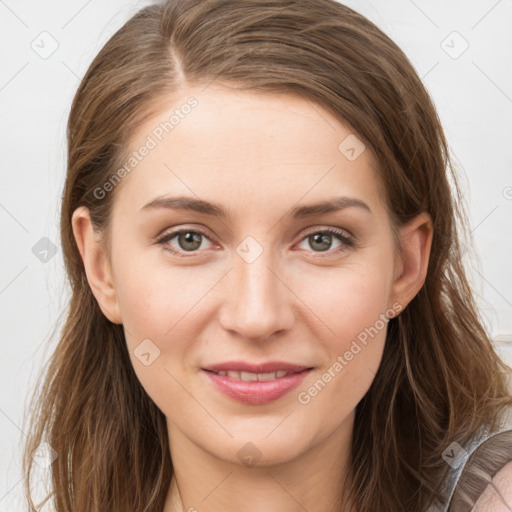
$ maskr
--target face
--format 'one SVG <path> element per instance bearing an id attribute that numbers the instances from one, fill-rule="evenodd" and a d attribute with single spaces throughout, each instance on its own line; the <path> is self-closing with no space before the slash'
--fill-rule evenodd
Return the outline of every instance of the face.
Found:
<path id="1" fill-rule="evenodd" d="M 383 202 L 375 160 L 350 129 L 319 106 L 290 95 L 264 95 L 211 86 L 205 90 L 190 88 L 167 101 L 167 106 L 138 129 L 130 141 L 130 152 L 151 147 L 117 186 L 110 232 L 109 270 L 113 294 L 95 293 L 107 317 L 123 324 L 132 364 L 143 387 L 166 416 L 171 439 L 180 439 L 223 460 L 240 463 L 243 450 L 253 450 L 262 464 L 292 460 L 352 422 L 355 408 L 374 379 L 382 357 L 388 320 L 397 315 L 422 284 L 422 268 L 400 289 L 398 277 L 406 268 L 397 260 L 389 217 Z M 309 369 L 284 377 L 259 375 L 260 383 L 240 381 L 257 378 L 252 374 L 215 375 L 204 368 L 232 361 L 256 364 L 276 361 Z M 212 214 L 204 205 L 195 211 L 167 201 L 179 197 L 212 204 L 220 208 Z M 185 108 L 168 134 L 161 125 L 192 96 L 197 100 L 193 108 Z M 328 201 L 337 202 L 337 209 L 303 208 Z"/>

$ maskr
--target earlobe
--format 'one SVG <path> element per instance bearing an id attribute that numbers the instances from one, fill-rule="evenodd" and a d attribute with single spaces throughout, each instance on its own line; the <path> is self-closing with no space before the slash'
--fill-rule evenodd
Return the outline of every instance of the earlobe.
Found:
<path id="1" fill-rule="evenodd" d="M 103 313 L 112 323 L 121 324 L 122 322 L 118 301 L 112 278 L 109 259 L 104 247 L 100 240 L 98 233 L 94 231 L 90 216 L 89 210 L 85 207 L 79 207 L 74 212 L 72 218 L 72 226 L 74 235 L 84 266 L 88 282 L 95 297 Z"/>
<path id="2" fill-rule="evenodd" d="M 432 241 L 433 235 L 433 227 L 431 217 L 425 211 L 414 218 L 405 225 L 400 228 L 401 256 L 397 254 L 395 262 L 395 280 L 393 284 L 393 298 L 398 301 L 404 309 L 417 294 L 422 287 L 426 279 Z"/>

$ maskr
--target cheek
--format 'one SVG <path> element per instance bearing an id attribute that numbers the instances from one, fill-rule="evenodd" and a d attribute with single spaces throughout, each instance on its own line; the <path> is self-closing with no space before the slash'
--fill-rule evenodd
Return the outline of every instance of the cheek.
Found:
<path id="1" fill-rule="evenodd" d="M 164 258 L 157 248 L 137 252 L 136 250 L 126 251 L 130 256 L 118 254 L 115 279 L 117 295 L 124 325 L 134 343 L 141 336 L 162 340 L 169 331 L 196 305 L 211 286 L 210 282 L 216 276 L 201 275 L 191 267 L 174 268 L 162 262 Z"/>
<path id="2" fill-rule="evenodd" d="M 334 423 L 353 409 L 365 394 L 374 379 L 382 357 L 389 320 L 397 315 L 401 309 L 388 308 L 389 295 L 391 288 L 391 280 L 384 265 L 361 265 L 348 266 L 339 271 L 336 278 L 316 283 L 321 286 L 310 287 L 307 297 L 304 301 L 328 329 L 321 328 L 324 335 L 317 337 L 327 355 L 316 381 L 308 389 L 303 389 L 303 401 L 299 395 L 299 402 L 305 404 L 315 400 L 319 407 L 332 407 L 336 414 L 332 419 Z"/>
<path id="3" fill-rule="evenodd" d="M 131 260 L 125 259 L 118 267 L 118 298 L 122 316 L 127 346 L 134 369 L 144 388 L 161 408 L 166 406 L 160 401 L 166 399 L 161 391 L 165 390 L 165 396 L 181 396 L 182 390 L 172 376 L 182 371 L 184 363 L 192 365 L 194 361 L 189 355 L 194 349 L 194 344 L 190 341 L 199 339 L 203 328 L 202 321 L 209 316 L 204 311 L 208 292 L 218 280 L 218 276 L 206 271 L 201 273 L 197 267 L 183 267 L 174 269 L 169 266 L 163 266 L 132 258 Z"/>
<path id="4" fill-rule="evenodd" d="M 201 298 L 200 290 L 194 287 L 193 283 L 186 284 L 180 277 L 180 272 L 165 271 L 165 279 L 153 271 L 148 271 L 146 266 L 138 265 L 125 261 L 119 268 L 119 278 L 122 283 L 118 291 L 118 298 L 123 319 L 123 323 L 127 347 L 133 368 L 143 388 L 162 411 L 185 410 L 190 399 L 179 383 L 181 379 L 178 368 L 188 348 L 187 340 L 194 337 L 193 330 L 190 320 L 194 314 L 194 306 Z"/>
<path id="5" fill-rule="evenodd" d="M 322 276 L 318 274 L 304 282 L 301 298 L 305 303 L 327 328 L 325 332 L 338 344 L 340 350 L 351 340 L 364 330 L 374 325 L 382 313 L 387 311 L 391 289 L 391 280 L 389 271 L 384 265 L 376 266 L 359 262 L 333 271 Z"/>
<path id="6" fill-rule="evenodd" d="M 352 412 L 371 386 L 380 365 L 384 348 L 389 319 L 395 316 L 394 310 L 387 310 L 382 293 L 369 293 L 377 290 L 363 288 L 354 293 L 338 298 L 339 308 L 328 319 L 329 326 L 334 332 L 322 339 L 323 347 L 327 355 L 325 362 L 316 375 L 306 386 L 300 389 L 297 398 L 299 403 L 307 407 L 304 412 L 309 417 L 325 417 L 325 412 L 329 411 L 321 430 L 326 434 L 336 427 Z"/>
<path id="7" fill-rule="evenodd" d="M 342 376 L 337 378 L 338 386 L 345 393 L 354 393 L 353 397 L 358 402 L 370 385 L 378 369 L 384 348 L 389 317 L 386 312 L 386 303 L 383 297 L 383 290 L 372 289 L 361 289 L 344 300 L 336 318 L 332 319 L 333 330 L 336 334 L 328 349 L 330 355 L 329 372 Z"/>

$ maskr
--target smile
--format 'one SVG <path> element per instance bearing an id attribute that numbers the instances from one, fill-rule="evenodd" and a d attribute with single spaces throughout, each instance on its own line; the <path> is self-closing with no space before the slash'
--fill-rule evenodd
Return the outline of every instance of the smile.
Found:
<path id="1" fill-rule="evenodd" d="M 275 401 L 284 396 L 300 385 L 304 379 L 312 370 L 312 368 L 308 368 L 301 371 L 290 371 L 280 370 L 272 372 L 260 373 L 253 373 L 241 371 L 215 371 L 202 369 L 201 373 L 206 376 L 215 389 L 229 398 L 246 404 L 257 405 L 266 404 Z"/>

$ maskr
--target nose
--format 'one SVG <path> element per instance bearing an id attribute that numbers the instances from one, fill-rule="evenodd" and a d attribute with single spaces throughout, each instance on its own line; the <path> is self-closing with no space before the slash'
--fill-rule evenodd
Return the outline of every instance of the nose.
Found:
<path id="1" fill-rule="evenodd" d="M 225 330 L 252 341 L 264 341 L 276 333 L 290 329 L 294 323 L 293 293 L 286 281 L 286 277 L 268 254 L 271 251 L 264 251 L 255 261 L 249 262 L 236 255 L 234 259 L 234 266 L 224 280 L 225 294 L 220 314 L 220 324 Z"/>

